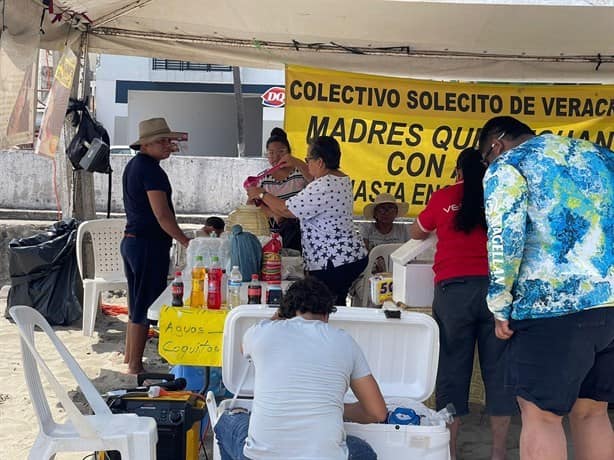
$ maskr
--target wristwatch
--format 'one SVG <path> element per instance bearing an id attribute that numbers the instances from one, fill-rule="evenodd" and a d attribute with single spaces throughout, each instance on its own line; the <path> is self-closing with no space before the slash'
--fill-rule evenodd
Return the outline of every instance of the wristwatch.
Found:
<path id="1" fill-rule="evenodd" d="M 263 200 L 264 197 L 267 192 L 266 191 L 262 191 L 258 196 L 260 200 Z"/>

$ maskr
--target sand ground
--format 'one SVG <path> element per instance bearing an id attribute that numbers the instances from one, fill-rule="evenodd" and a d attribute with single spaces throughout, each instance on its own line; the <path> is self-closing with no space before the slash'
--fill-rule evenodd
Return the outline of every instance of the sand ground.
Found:
<path id="1" fill-rule="evenodd" d="M 32 408 L 23 374 L 17 329 L 11 321 L 4 318 L 6 288 L 0 294 L 0 353 L 1 357 L 0 380 L 3 384 L 0 391 L 0 460 L 25 460 L 38 431 L 37 421 Z M 107 316 L 99 310 L 93 337 L 83 337 L 80 320 L 68 327 L 54 327 L 57 334 L 101 393 L 117 389 L 136 387 L 136 377 L 125 374 L 126 368 L 123 362 L 124 341 L 127 319 L 125 315 Z M 472 414 L 463 418 L 459 441 L 459 460 L 485 460 L 489 458 L 490 443 L 489 420 L 482 413 L 482 406 L 472 406 Z M 59 356 L 55 355 L 53 346 L 45 340 L 41 340 L 40 347 L 75 401 L 81 406 L 85 407 L 83 398 Z M 145 366 L 149 371 L 167 372 L 170 366 L 157 354 L 157 339 L 153 338 L 148 341 L 145 353 Z M 514 417 L 508 440 L 507 459 L 512 460 L 519 458 L 518 444 L 520 428 L 520 417 Z M 105 293 L 104 303 L 125 305 L 126 301 L 123 293 Z M 56 460 L 82 460 L 89 452 L 75 454 L 63 453 L 56 456 Z M 62 418 L 63 411 L 56 401 L 51 403 L 52 411 Z M 211 450 L 212 439 L 210 435 L 205 440 L 208 458 L 212 459 Z M 37 339 L 43 339 L 44 334 L 38 332 Z M 205 455 L 202 451 L 199 458 L 204 459 Z M 614 412 L 610 416 L 614 421 Z"/>

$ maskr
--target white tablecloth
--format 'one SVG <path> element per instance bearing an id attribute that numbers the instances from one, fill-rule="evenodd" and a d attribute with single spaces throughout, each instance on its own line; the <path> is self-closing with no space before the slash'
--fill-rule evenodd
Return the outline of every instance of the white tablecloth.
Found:
<path id="1" fill-rule="evenodd" d="M 171 305 L 172 301 L 171 289 L 171 285 L 169 284 L 159 297 L 152 303 L 148 309 L 147 316 L 149 320 L 159 320 L 161 305 Z M 250 283 L 248 282 L 243 282 L 241 288 L 241 304 L 247 304 L 247 288 Z M 284 293 L 293 281 L 283 280 L 281 283 L 282 290 Z M 262 299 L 265 300 L 266 290 L 266 283 L 263 283 L 262 288 Z"/>

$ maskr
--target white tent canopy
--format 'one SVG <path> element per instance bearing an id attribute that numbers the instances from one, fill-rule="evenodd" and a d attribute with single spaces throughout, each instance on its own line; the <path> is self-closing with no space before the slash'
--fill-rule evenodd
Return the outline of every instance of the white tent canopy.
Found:
<path id="1" fill-rule="evenodd" d="M 343 0 L 281 0 L 54 0 L 54 13 L 64 11 L 60 20 L 52 24 L 53 15 L 46 15 L 40 47 L 61 48 L 68 37 L 75 39 L 78 29 L 90 31 L 88 44 L 90 52 L 145 56 L 254 67 L 280 67 L 289 63 L 343 70 L 444 80 L 531 81 L 581 83 L 614 83 L 614 1 L 485 1 Z M 28 15 L 25 1 L 6 0 L 5 23 L 13 36 L 28 32 L 19 21 Z M 42 7 L 40 0 L 27 0 L 29 9 L 40 17 Z M 18 3 L 21 11 L 10 11 Z"/>

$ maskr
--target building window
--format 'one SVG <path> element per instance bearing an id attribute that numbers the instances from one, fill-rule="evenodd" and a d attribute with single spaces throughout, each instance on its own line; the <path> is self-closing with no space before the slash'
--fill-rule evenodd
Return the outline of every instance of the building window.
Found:
<path id="1" fill-rule="evenodd" d="M 157 70 L 191 71 L 220 72 L 232 72 L 232 66 L 228 66 L 213 64 L 204 64 L 187 61 L 152 58 L 152 69 Z"/>

